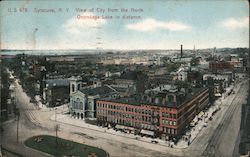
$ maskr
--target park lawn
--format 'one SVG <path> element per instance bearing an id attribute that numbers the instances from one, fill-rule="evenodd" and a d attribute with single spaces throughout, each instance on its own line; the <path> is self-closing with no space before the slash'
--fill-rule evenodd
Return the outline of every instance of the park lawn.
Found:
<path id="1" fill-rule="evenodd" d="M 43 135 L 38 135 L 40 136 L 35 136 L 28 139 L 24 142 L 25 145 L 31 148 L 50 154 L 56 156 L 68 156 L 83 157 L 87 157 L 91 154 L 94 153 L 92 157 L 105 157 L 109 155 L 103 150 L 96 147 L 90 146 L 83 144 L 78 143 L 60 138 L 57 138 L 58 147 L 56 149 L 56 138 L 55 136 Z M 39 139 L 41 140 L 36 140 Z"/>

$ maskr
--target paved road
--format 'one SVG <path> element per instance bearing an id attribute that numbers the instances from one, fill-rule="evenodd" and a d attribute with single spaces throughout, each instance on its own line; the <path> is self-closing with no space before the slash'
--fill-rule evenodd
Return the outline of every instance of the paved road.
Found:
<path id="1" fill-rule="evenodd" d="M 221 121 L 218 126 L 215 130 L 211 138 L 210 139 L 206 148 L 202 155 L 202 156 L 209 157 L 213 156 L 224 157 L 222 156 L 228 157 L 233 155 L 233 152 L 235 144 L 238 134 L 240 126 L 240 113 L 242 104 L 245 103 L 248 87 L 248 81 L 245 81 L 240 87 L 240 88 L 233 100 L 231 104 L 225 104 L 229 106 Z"/>
<path id="2" fill-rule="evenodd" d="M 107 134 L 92 130 L 75 126 L 64 124 L 60 124 L 59 136 L 63 138 L 71 140 L 82 143 L 83 142 L 87 144 L 99 147 L 109 152 L 110 156 L 119 156 L 123 157 L 130 156 L 157 156 L 161 157 L 174 156 L 200 156 L 204 149 L 206 149 L 206 144 L 201 146 L 193 144 L 186 149 L 174 149 L 163 146 L 158 145 L 135 140 L 136 139 L 130 139 L 123 137 Z M 12 123 L 7 126 L 7 130 L 11 130 L 11 132 L 5 132 L 3 140 L 5 143 L 5 147 L 11 150 L 13 150 L 25 156 L 30 155 L 38 157 L 43 156 L 49 156 L 48 155 L 31 149 L 24 146 L 22 142 L 29 137 L 36 135 L 42 134 L 55 135 L 54 126 L 58 123 L 48 119 L 54 114 L 54 111 L 41 111 L 36 109 L 33 104 L 30 104 L 28 99 L 21 87 L 17 84 L 16 92 L 17 98 L 17 102 L 21 112 L 19 130 L 19 144 L 16 144 L 16 122 Z M 229 117 L 233 114 L 233 108 L 231 113 L 227 116 L 223 122 L 228 122 Z M 211 140 L 208 149 L 211 149 L 213 143 L 219 143 L 214 140 Z M 77 132 L 81 132 L 87 135 L 86 137 L 74 133 Z M 216 128 L 211 127 L 210 132 L 216 129 Z M 233 99 L 234 95 L 229 98 Z M 204 135 L 200 134 L 203 139 Z M 208 139 L 211 136 L 207 136 Z M 86 138 L 91 137 L 93 138 Z"/>
<path id="3" fill-rule="evenodd" d="M 6 131 L 3 140 L 6 148 L 13 151 L 16 151 L 25 156 L 32 154 L 32 156 L 47 156 L 47 154 L 44 154 L 25 147 L 22 143 L 29 137 L 36 135 L 43 134 L 55 135 L 54 127 L 57 123 L 48 119 L 54 114 L 54 111 L 45 111 L 43 112 L 36 109 L 33 104 L 30 104 L 28 99 L 26 95 L 22 90 L 21 86 L 17 84 L 16 92 L 17 98 L 17 103 L 21 113 L 20 117 L 19 126 L 19 144 L 16 143 L 16 128 L 17 122 L 12 123 L 7 126 L 6 130 L 12 130 L 11 134 Z M 155 150 L 144 148 L 144 143 L 139 141 L 129 139 L 122 137 L 118 137 L 114 135 L 110 135 L 106 136 L 102 133 L 95 131 L 87 129 L 64 124 L 60 124 L 59 136 L 64 138 L 78 142 L 83 142 L 90 145 L 97 146 L 104 149 L 108 151 L 111 156 L 160 156 L 164 157 L 167 156 L 171 156 L 168 151 L 162 152 L 162 150 Z M 95 139 L 90 138 L 82 137 L 73 133 L 77 131 L 85 133 Z M 156 145 L 149 143 L 147 147 L 155 147 L 159 149 Z"/>
<path id="4" fill-rule="evenodd" d="M 3 148 L 2 149 L 2 155 L 6 157 L 23 157 L 23 156 L 14 152 L 7 150 Z"/>

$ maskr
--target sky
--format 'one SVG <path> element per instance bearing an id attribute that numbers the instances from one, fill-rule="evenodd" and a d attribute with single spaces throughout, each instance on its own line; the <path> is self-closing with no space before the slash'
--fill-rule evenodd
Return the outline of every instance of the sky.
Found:
<path id="1" fill-rule="evenodd" d="M 234 48 L 239 47 L 249 47 L 249 5 L 247 0 L 200 0 L 170 0 L 166 1 L 162 0 L 157 0 L 153 1 L 147 0 L 128 0 L 124 1 L 120 0 L 52 0 L 48 1 L 36 0 L 17 1 L 11 0 L 0 1 L 1 6 L 0 10 L 1 20 L 0 26 L 1 36 L 1 49 L 8 49 L 79 49 L 121 49 L 125 50 L 138 49 L 179 49 L 182 43 L 184 49 L 193 49 L 195 44 L 195 49 L 211 48 L 215 47 L 219 48 L 228 47 Z M 132 15 L 133 19 L 124 18 Z M 81 12 L 76 11 L 81 9 Z"/>

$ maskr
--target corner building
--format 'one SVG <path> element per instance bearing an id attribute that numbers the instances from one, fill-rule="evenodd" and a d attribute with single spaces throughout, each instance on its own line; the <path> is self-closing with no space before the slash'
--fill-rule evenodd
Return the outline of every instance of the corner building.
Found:
<path id="1" fill-rule="evenodd" d="M 129 98 L 109 99 L 105 99 L 97 100 L 97 120 L 100 125 L 108 125 L 118 129 L 127 130 L 134 133 L 153 137 L 160 137 L 164 139 L 178 139 L 183 133 L 185 129 L 197 114 L 206 108 L 209 104 L 209 92 L 207 88 L 201 88 L 191 95 L 184 100 L 178 103 L 177 101 L 181 99 L 179 93 L 165 93 L 163 97 L 165 99 L 160 99 L 160 97 L 154 96 L 146 96 Z"/>

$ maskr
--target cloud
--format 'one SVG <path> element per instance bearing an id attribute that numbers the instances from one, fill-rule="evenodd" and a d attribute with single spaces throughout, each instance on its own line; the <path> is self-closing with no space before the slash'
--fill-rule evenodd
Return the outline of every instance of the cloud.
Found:
<path id="1" fill-rule="evenodd" d="M 185 30 L 190 28 L 191 27 L 183 23 L 175 21 L 164 22 L 153 19 L 149 18 L 151 19 L 145 19 L 144 21 L 133 24 L 129 24 L 125 26 L 127 27 L 125 28 L 137 31 L 153 31 L 159 29 L 163 29 L 173 31 L 180 31 Z"/>
<path id="2" fill-rule="evenodd" d="M 101 26 L 105 24 L 106 22 L 106 20 L 98 18 L 99 17 L 90 12 L 85 12 L 85 13 L 77 15 L 70 19 L 66 21 L 63 25 L 63 26 L 66 30 L 67 31 L 72 34 L 76 34 L 83 33 L 87 31 L 86 29 L 89 28 L 96 28 Z"/>
<path id="3" fill-rule="evenodd" d="M 225 20 L 221 22 L 222 26 L 228 28 L 232 29 L 237 28 L 247 28 L 249 25 L 249 17 L 245 17 L 241 18 L 236 18 L 238 19 L 234 18 L 230 18 Z"/>

